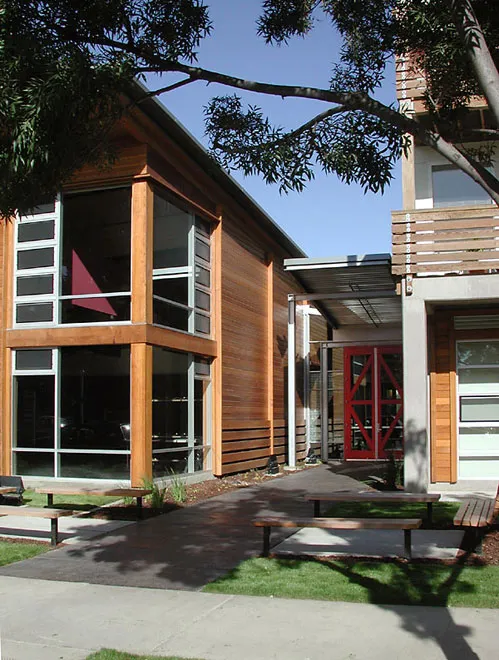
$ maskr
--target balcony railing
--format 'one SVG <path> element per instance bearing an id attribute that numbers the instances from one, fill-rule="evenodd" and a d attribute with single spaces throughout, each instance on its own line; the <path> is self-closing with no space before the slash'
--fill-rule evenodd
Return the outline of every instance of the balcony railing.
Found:
<path id="1" fill-rule="evenodd" d="M 470 207 L 400 211 L 392 212 L 392 238 L 393 248 L 392 271 L 395 275 L 441 273 L 487 273 L 499 269 L 499 209 L 494 205 Z"/>

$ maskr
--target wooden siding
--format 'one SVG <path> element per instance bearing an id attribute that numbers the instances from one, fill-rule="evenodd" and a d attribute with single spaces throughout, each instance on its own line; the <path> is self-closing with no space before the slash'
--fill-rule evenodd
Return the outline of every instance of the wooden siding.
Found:
<path id="1" fill-rule="evenodd" d="M 147 157 L 147 149 L 146 144 L 138 142 L 129 138 L 121 138 L 115 143 L 116 157 L 114 163 L 110 166 L 87 166 L 76 172 L 66 187 L 71 190 L 90 188 L 102 186 L 118 185 L 124 183 L 129 183 L 135 177 L 145 172 Z"/>
<path id="2" fill-rule="evenodd" d="M 392 212 L 392 240 L 393 244 L 392 273 L 398 275 L 437 272 L 460 272 L 473 273 L 499 267 L 499 231 L 497 211 L 496 207 L 489 206 L 457 208 L 444 210 L 434 209 Z"/>

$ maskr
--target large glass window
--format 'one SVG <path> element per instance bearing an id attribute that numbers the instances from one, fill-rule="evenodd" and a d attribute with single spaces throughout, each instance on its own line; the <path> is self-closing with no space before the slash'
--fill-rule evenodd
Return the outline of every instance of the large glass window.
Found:
<path id="1" fill-rule="evenodd" d="M 14 429 L 13 464 L 15 474 L 73 478 L 128 479 L 130 458 L 130 359 L 128 346 L 66 347 L 58 349 L 29 349 L 16 351 L 14 355 Z"/>
<path id="2" fill-rule="evenodd" d="M 60 323 L 116 323 L 130 320 L 131 254 L 131 190 L 130 187 L 86 193 L 68 194 L 56 202 L 44 204 L 21 215 L 16 225 L 15 250 L 15 309 L 14 320 L 16 325 L 56 325 Z"/>
<path id="3" fill-rule="evenodd" d="M 153 307 L 154 323 L 188 332 L 209 335 L 211 331 L 210 322 L 211 294 L 211 248 L 210 241 L 211 227 L 209 223 L 178 207 L 170 201 L 167 196 L 158 191 L 154 197 L 154 225 L 153 272 Z"/>
<path id="4" fill-rule="evenodd" d="M 451 165 L 445 165 L 441 166 L 433 166 L 432 171 L 433 193 L 433 207 L 462 206 L 480 204 L 487 204 L 492 202 L 490 197 L 483 188 L 476 183 L 459 169 Z"/>
<path id="5" fill-rule="evenodd" d="M 499 341 L 464 341 L 457 343 L 457 361 L 459 430 L 459 478 L 499 478 Z"/>
<path id="6" fill-rule="evenodd" d="M 65 195 L 63 199 L 61 323 L 89 323 L 125 321 L 130 319 L 131 227 L 131 189 L 126 188 L 79 194 Z"/>
<path id="7" fill-rule="evenodd" d="M 207 361 L 197 360 L 190 354 L 178 353 L 156 347 L 153 350 L 153 398 L 152 402 L 153 446 L 153 468 L 155 476 L 167 476 L 171 472 L 178 473 L 191 472 L 208 469 L 210 443 L 210 366 Z"/>

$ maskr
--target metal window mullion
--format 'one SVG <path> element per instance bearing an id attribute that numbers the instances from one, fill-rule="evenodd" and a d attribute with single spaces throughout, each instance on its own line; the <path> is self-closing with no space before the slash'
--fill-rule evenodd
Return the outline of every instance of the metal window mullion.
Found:
<path id="1" fill-rule="evenodd" d="M 188 458 L 188 473 L 193 473 L 195 464 L 194 448 L 195 444 L 195 404 L 194 400 L 195 394 L 195 361 L 193 353 L 189 353 L 188 356 L 188 435 L 187 440 L 189 449 Z"/>
<path id="2" fill-rule="evenodd" d="M 195 282 L 194 269 L 196 260 L 195 259 L 195 239 L 196 241 L 195 218 L 191 212 L 190 217 L 190 226 L 188 234 L 188 264 L 189 270 L 188 293 L 188 305 L 190 309 L 188 321 L 188 330 L 191 334 L 195 332 L 195 314 L 194 310 L 195 304 Z"/>
<path id="3" fill-rule="evenodd" d="M 130 291 L 124 291 L 122 292 L 114 292 L 95 294 L 76 294 L 60 295 L 59 298 L 61 300 L 65 300 L 80 299 L 82 300 L 98 298 L 100 299 L 107 298 L 112 298 L 132 296 Z"/>
<path id="4" fill-rule="evenodd" d="M 59 456 L 60 442 L 60 419 L 61 397 L 61 375 L 60 366 L 61 362 L 60 357 L 60 349 L 53 349 L 53 356 L 54 382 L 54 475 L 56 478 L 60 476 L 60 460 Z"/>

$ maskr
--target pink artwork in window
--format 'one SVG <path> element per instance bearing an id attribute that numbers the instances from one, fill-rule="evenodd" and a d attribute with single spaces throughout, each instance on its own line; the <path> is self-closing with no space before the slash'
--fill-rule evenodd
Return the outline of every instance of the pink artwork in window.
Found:
<path id="1" fill-rule="evenodd" d="M 116 312 L 109 302 L 107 298 L 90 298 L 91 294 L 101 294 L 102 292 L 81 260 L 74 250 L 72 252 L 72 295 L 84 295 L 89 294 L 89 299 L 72 299 L 73 305 L 92 310 L 113 316 L 117 316 Z"/>

